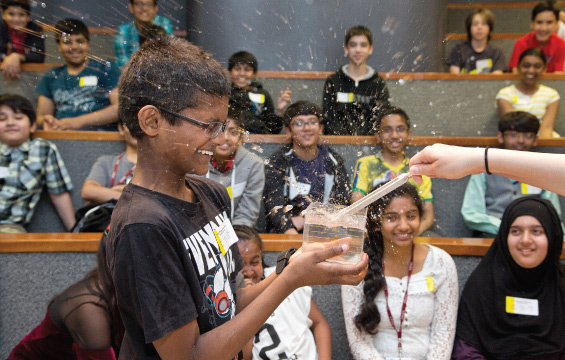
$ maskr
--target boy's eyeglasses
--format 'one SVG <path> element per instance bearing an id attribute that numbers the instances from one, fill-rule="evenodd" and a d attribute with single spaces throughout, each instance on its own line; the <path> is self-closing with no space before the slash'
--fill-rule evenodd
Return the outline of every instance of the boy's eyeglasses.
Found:
<path id="1" fill-rule="evenodd" d="M 515 140 L 520 138 L 521 137 L 522 137 L 526 140 L 534 140 L 536 136 L 536 134 L 532 132 L 526 132 L 508 131 L 504 131 L 503 135 L 510 138 L 511 139 Z"/>
<path id="2" fill-rule="evenodd" d="M 312 120 L 304 121 L 296 121 L 291 124 L 292 127 L 297 129 L 301 129 L 302 128 L 306 125 L 308 125 L 312 127 L 318 126 L 320 123 L 320 121 L 318 120 L 310 119 Z"/>
<path id="3" fill-rule="evenodd" d="M 404 133 L 408 131 L 408 128 L 404 126 L 399 126 L 395 128 L 391 127 L 387 127 L 381 130 L 379 130 L 379 133 L 386 134 L 391 134 L 395 131 L 398 133 Z"/>
<path id="4" fill-rule="evenodd" d="M 167 113 L 174 116 L 182 119 L 200 127 L 204 128 L 204 135 L 210 138 L 214 138 L 218 136 L 221 132 L 225 132 L 229 122 L 228 121 L 222 122 L 212 122 L 208 123 L 202 122 L 197 120 L 183 115 L 163 108 L 159 108 L 160 111 Z"/>
<path id="5" fill-rule="evenodd" d="M 239 137 L 246 132 L 244 129 L 237 127 L 233 128 L 228 128 L 227 130 L 227 134 L 234 137 Z"/>

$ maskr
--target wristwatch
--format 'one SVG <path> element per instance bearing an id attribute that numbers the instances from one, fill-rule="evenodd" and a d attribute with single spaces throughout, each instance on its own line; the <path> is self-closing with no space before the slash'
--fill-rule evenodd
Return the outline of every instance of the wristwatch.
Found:
<path id="1" fill-rule="evenodd" d="M 290 248 L 286 250 L 281 252 L 277 257 L 276 272 L 277 275 L 281 274 L 285 267 L 288 265 L 290 257 L 297 251 L 297 248 Z"/>

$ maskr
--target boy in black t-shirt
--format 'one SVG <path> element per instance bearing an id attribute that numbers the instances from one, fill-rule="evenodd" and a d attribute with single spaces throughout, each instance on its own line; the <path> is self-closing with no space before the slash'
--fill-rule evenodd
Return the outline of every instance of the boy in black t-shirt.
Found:
<path id="1" fill-rule="evenodd" d="M 237 290 L 237 317 L 235 279 L 242 265 L 236 237 L 229 219 L 230 201 L 224 187 L 209 180 L 185 174 L 205 174 L 216 145 L 223 140 L 226 123 L 230 84 L 228 75 L 211 55 L 184 40 L 166 38 L 147 42 L 128 62 L 119 83 L 119 116 L 138 140 L 138 157 L 136 170 L 131 181 L 125 188 L 112 216 L 112 224 L 108 236 L 103 243 L 106 254 L 105 265 L 109 267 L 113 283 L 105 286 L 116 288 L 116 299 L 126 329 L 119 358 L 134 359 L 233 359 L 281 302 L 296 288 L 307 285 L 332 283 L 357 284 L 366 274 L 367 260 L 365 255 L 357 265 L 343 265 L 322 261 L 330 257 L 344 253 L 348 248 L 346 240 L 298 250 L 290 259 L 289 270 L 270 276 L 259 284 Z"/>

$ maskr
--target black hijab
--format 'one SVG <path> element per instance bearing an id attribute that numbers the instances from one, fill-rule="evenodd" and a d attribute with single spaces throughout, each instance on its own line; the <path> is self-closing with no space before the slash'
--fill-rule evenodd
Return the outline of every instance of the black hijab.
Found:
<path id="1" fill-rule="evenodd" d="M 559 216 L 549 201 L 532 197 L 523 197 L 512 202 L 504 212 L 498 234 L 489 250 L 467 281 L 462 296 L 459 309 L 457 325 L 457 337 L 469 345 L 479 350 L 489 358 L 504 359 L 535 358 L 559 353 L 565 349 L 565 295 L 559 261 L 563 245 L 563 233 Z M 510 227 L 516 218 L 525 215 L 530 215 L 539 220 L 543 227 L 548 240 L 548 250 L 546 258 L 537 267 L 530 269 L 523 268 L 514 261 L 509 251 L 507 239 Z M 506 296 L 539 300 L 539 316 L 531 316 L 506 313 Z"/>

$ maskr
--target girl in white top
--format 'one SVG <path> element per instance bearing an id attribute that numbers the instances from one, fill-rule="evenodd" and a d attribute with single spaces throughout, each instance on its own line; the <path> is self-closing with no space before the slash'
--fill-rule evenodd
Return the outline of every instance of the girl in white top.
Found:
<path id="1" fill-rule="evenodd" d="M 363 282 L 356 286 L 342 286 L 342 299 L 345 322 L 351 353 L 355 359 L 450 359 L 455 331 L 458 300 L 458 283 L 455 265 L 451 257 L 444 250 L 425 244 L 413 243 L 419 227 L 422 204 L 416 188 L 409 184 L 405 184 L 369 206 L 367 225 L 368 236 L 364 247 L 369 257 L 369 270 Z"/>
<path id="2" fill-rule="evenodd" d="M 499 91 L 496 97 L 499 115 L 502 116 L 509 112 L 516 111 L 526 111 L 536 116 L 540 121 L 540 125 L 539 136 L 543 138 L 558 137 L 560 136 L 553 131 L 555 121 L 559 106 L 559 102 L 560 96 L 556 90 L 538 83 L 539 79 L 546 69 L 546 59 L 542 50 L 538 48 L 531 48 L 526 50 L 520 55 L 518 67 L 518 72 L 520 75 L 520 79 L 519 83 L 504 88 Z"/>

